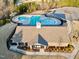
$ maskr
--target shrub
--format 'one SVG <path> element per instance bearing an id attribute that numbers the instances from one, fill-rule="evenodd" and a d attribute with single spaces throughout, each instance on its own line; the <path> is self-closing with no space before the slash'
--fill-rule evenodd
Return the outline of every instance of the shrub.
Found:
<path id="1" fill-rule="evenodd" d="M 27 12 L 27 10 L 28 8 L 26 4 L 22 4 L 18 6 L 17 5 L 16 10 L 17 12 L 22 13 Z"/>
<path id="2" fill-rule="evenodd" d="M 26 3 L 28 9 L 27 12 L 30 13 L 36 10 L 37 10 L 38 5 L 34 2 L 28 2 L 30 3 Z"/>
<path id="3" fill-rule="evenodd" d="M 10 23 L 10 19 L 6 19 L 6 23 Z"/>
<path id="4" fill-rule="evenodd" d="M 15 11 L 17 12 L 24 13 L 25 12 L 29 13 L 34 11 L 37 10 L 38 5 L 34 2 L 27 2 L 29 3 L 24 3 L 16 7 Z"/>
<path id="5" fill-rule="evenodd" d="M 6 21 L 4 20 L 0 20 L 0 26 L 4 25 Z"/>
<path id="6" fill-rule="evenodd" d="M 5 23 L 10 23 L 10 19 L 3 19 L 5 20 L 0 20 L 0 26 L 7 24 Z"/>

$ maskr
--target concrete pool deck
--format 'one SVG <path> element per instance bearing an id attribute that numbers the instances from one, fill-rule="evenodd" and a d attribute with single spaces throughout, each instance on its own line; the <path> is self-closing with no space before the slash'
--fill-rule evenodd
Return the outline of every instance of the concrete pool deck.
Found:
<path id="1" fill-rule="evenodd" d="M 37 56 L 37 55 L 36 56 L 27 56 L 27 55 L 24 55 L 22 56 L 22 59 L 68 59 L 68 58 L 66 58 L 62 56 L 58 56 L 57 54 L 56 56 Z M 62 10 L 66 12 L 66 10 L 70 10 L 70 11 L 67 11 L 67 13 L 72 12 L 74 15 L 72 15 L 72 18 L 73 16 L 75 17 L 73 18 L 75 20 L 74 18 L 79 18 L 77 16 L 74 16 L 76 14 L 78 15 L 79 13 L 78 9 L 77 11 L 75 11 L 74 10 L 72 11 L 71 7 L 70 9 L 67 8 L 60 8 L 60 10 Z M 79 30 L 79 22 L 77 21 L 77 23 L 75 23 L 76 25 L 73 27 Z M 75 55 L 76 58 L 73 59 L 79 59 L 79 54 L 77 54 Z M 75 42 L 75 40 L 74 39 L 72 39 L 73 43 L 75 42 L 75 45 L 77 42 L 79 42 L 79 40 Z M 22 28 L 19 29 L 17 26 L 18 29 L 16 33 L 18 33 L 20 30 L 22 30 Z M 28 33 L 27 35 L 29 35 Z M 30 30 L 27 30 L 30 31 Z M 22 39 L 25 40 L 25 39 Z M 78 55 L 76 56 L 76 55 Z M 75 14 L 74 13 L 75 13 Z M 26 28 L 27 29 L 27 28 Z M 30 29 L 30 28 L 29 29 Z M 25 32 L 25 31 L 24 32 Z M 62 32 L 61 32 L 62 33 Z M 30 36 L 31 37 L 31 36 Z M 65 39 L 66 40 L 66 39 Z M 67 40 L 68 41 L 68 40 Z M 64 41 L 65 42 L 65 41 Z M 76 48 L 77 49 L 77 48 Z M 71 56 L 70 56 L 71 57 Z M 70 59 L 70 58 L 69 59 Z"/>
<path id="2" fill-rule="evenodd" d="M 22 55 L 22 59 L 66 59 L 68 58 L 58 55 L 52 56 L 48 55 L 50 56 L 37 56 L 39 55 L 33 56 L 28 56 L 24 55 L 23 57 Z"/>
<path id="3" fill-rule="evenodd" d="M 47 27 L 43 27 L 40 29 L 38 29 L 34 26 L 17 26 L 16 33 L 20 32 L 22 29 L 22 40 L 20 41 L 27 42 L 31 45 L 35 43 L 39 33 L 48 43 L 49 44 L 51 45 L 51 42 L 54 43 L 57 43 L 61 45 L 60 43 L 65 43 L 62 45 L 66 45 L 66 42 L 68 44 L 70 40 L 69 39 L 67 32 L 67 27 L 65 26 L 57 26 Z M 56 44 L 54 44 L 54 45 L 55 45 Z"/>
<path id="4" fill-rule="evenodd" d="M 51 42 L 58 42 L 59 44 L 60 42 L 66 43 L 69 42 L 69 39 L 67 40 L 67 39 L 62 39 L 61 41 L 60 39 L 57 39 L 57 37 L 54 36 L 54 37 L 52 35 L 53 35 L 54 33 L 57 33 L 55 34 L 56 36 L 58 36 L 58 37 L 62 35 L 65 38 L 64 36 L 66 36 L 67 33 L 67 27 L 66 26 L 59 26 L 59 27 L 57 26 L 57 27 L 44 27 L 42 29 L 38 29 L 36 27 L 33 27 L 33 26 L 29 27 L 28 26 L 18 26 L 16 30 L 16 33 L 20 32 L 22 30 L 22 34 L 25 34 L 22 36 L 22 41 L 26 42 L 25 41 L 27 41 L 30 42 L 30 44 L 35 42 L 35 41 L 34 42 L 32 38 L 34 38 L 35 39 L 35 37 L 37 37 L 38 33 L 42 34 L 42 35 L 45 39 L 48 40 L 48 42 L 50 42 L 51 38 L 48 37 L 52 36 L 54 39 Z M 48 56 L 44 56 L 44 58 L 46 58 L 46 59 L 57 58 L 57 57 L 54 57 L 54 55 L 57 56 L 57 55 L 61 55 L 60 57 L 58 57 L 58 59 L 74 59 L 74 58 L 78 58 L 78 56 L 76 57 L 77 54 L 79 50 L 79 46 L 78 45 L 79 43 L 76 43 L 75 41 L 72 44 L 75 48 L 73 52 L 68 54 L 68 53 L 60 53 L 58 52 L 58 53 L 54 53 L 52 56 L 51 55 L 48 55 Z M 37 55 L 35 56 L 34 55 L 28 55 L 28 56 L 27 55 L 22 56 L 22 59 L 25 59 L 28 58 L 28 59 L 31 59 L 31 58 L 38 58 L 39 59 L 38 57 L 40 57 L 40 56 L 37 57 Z M 76 24 L 74 24 L 74 28 L 79 30 L 77 27 L 78 27 L 79 22 L 78 21 L 73 22 Z M 31 39 L 31 41 L 28 40 L 28 39 Z M 47 34 L 46 36 L 45 34 Z M 50 33 L 53 33 L 53 34 Z M 46 33 L 44 34 L 44 33 Z M 61 33 L 61 35 L 60 34 Z M 27 39 L 27 38 L 29 38 Z M 64 54 L 62 55 L 62 54 Z M 65 55 L 63 56 L 63 55 Z M 48 57 L 48 56 L 50 56 Z M 77 27 L 76 27 L 77 26 Z M 48 34 L 49 34 L 49 35 Z M 57 35 L 56 34 L 57 34 Z M 48 35 L 48 36 L 47 35 Z M 46 38 L 47 38 L 47 39 Z M 56 40 L 57 39 L 57 40 Z M 78 40 L 79 41 L 79 40 Z M 47 58 L 46 58 L 47 57 Z"/>

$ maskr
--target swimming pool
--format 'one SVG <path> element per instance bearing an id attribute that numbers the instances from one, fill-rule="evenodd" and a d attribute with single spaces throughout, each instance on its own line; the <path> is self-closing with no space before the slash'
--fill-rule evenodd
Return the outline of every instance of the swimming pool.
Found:
<path id="1" fill-rule="evenodd" d="M 15 22 L 17 21 L 19 25 L 20 25 L 24 26 L 22 25 L 27 26 L 36 26 L 36 23 L 39 22 L 40 22 L 42 26 L 54 26 L 63 25 L 63 22 L 61 20 L 54 18 L 47 17 L 40 15 L 21 15 L 17 17 L 12 21 L 16 21 Z"/>

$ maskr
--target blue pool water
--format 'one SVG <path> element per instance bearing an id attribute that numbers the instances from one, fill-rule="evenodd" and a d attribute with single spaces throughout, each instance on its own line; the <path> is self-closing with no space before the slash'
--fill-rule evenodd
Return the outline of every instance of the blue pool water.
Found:
<path id="1" fill-rule="evenodd" d="M 23 16 L 19 16 L 18 19 L 21 25 L 36 26 L 36 23 L 39 22 L 44 26 L 50 26 L 61 25 L 62 22 L 59 20 L 55 18 L 53 18 L 42 16 L 33 16 L 29 17 Z"/>

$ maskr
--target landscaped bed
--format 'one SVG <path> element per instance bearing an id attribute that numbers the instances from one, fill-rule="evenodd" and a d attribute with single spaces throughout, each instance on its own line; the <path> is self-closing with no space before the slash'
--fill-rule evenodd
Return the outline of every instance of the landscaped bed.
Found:
<path id="1" fill-rule="evenodd" d="M 45 52 L 68 52 L 69 53 L 73 51 L 74 49 L 75 48 L 71 45 L 67 45 L 69 46 L 48 46 L 45 50 Z"/>
<path id="2" fill-rule="evenodd" d="M 70 53 L 74 50 L 74 46 L 69 44 L 66 46 L 46 46 L 46 48 L 43 46 L 38 47 L 40 48 L 36 47 L 33 47 L 37 45 L 29 46 L 28 45 L 26 41 L 26 43 L 20 42 L 22 43 L 16 42 L 18 43 L 11 43 L 10 48 L 10 50 L 13 50 L 18 52 L 19 50 L 19 53 L 23 53 L 26 54 L 23 52 L 28 52 L 26 51 L 31 52 L 41 52 L 41 48 L 44 52 L 63 52 Z"/>

